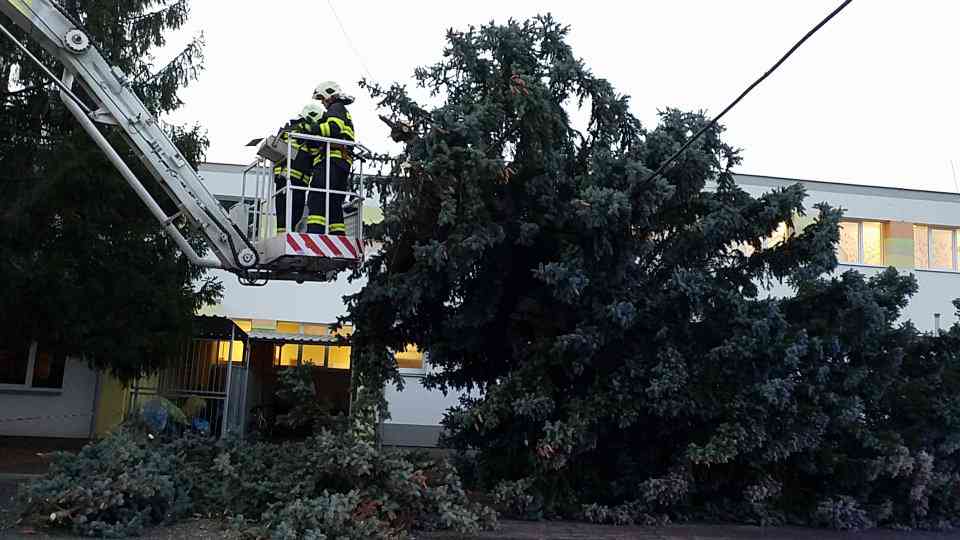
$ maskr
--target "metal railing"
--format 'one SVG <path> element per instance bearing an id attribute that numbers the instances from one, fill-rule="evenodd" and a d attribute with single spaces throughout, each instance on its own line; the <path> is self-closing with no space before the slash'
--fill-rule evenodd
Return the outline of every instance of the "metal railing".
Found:
<path id="1" fill-rule="evenodd" d="M 282 219 L 285 231 L 293 232 L 298 223 L 294 221 L 293 210 L 294 191 L 302 191 L 304 195 L 304 208 L 308 208 L 310 196 L 324 196 L 324 234 L 329 234 L 331 222 L 330 216 L 331 196 L 342 195 L 345 220 L 347 216 L 346 208 L 350 208 L 352 217 L 356 222 L 352 236 L 363 242 L 363 196 L 360 190 L 356 191 L 331 189 L 330 183 L 331 165 L 331 146 L 350 148 L 353 158 L 347 180 L 355 175 L 362 179 L 364 162 L 370 151 L 358 142 L 293 132 L 287 135 L 287 150 L 284 171 L 285 184 L 278 189 L 273 174 L 275 163 L 260 156 L 243 171 L 242 195 L 239 205 L 248 225 L 248 234 L 251 239 L 262 240 L 275 235 L 276 223 Z M 325 175 L 322 186 L 316 187 L 317 178 L 312 179 L 310 185 L 300 186 L 292 184 L 293 144 L 295 140 L 316 142 L 324 145 Z M 276 201 L 277 196 L 286 198 L 284 216 L 277 216 Z M 248 203 L 247 188 L 251 181 L 253 194 Z"/>

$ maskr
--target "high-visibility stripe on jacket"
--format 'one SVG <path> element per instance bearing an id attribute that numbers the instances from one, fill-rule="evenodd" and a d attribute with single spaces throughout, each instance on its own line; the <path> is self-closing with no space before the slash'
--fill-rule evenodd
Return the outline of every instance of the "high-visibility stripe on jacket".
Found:
<path id="1" fill-rule="evenodd" d="M 320 136 L 345 140 L 355 142 L 356 140 L 352 118 L 345 105 L 342 101 L 336 101 L 328 106 L 325 113 L 316 126 L 316 131 Z M 352 164 L 353 157 L 351 147 L 346 145 L 339 145 L 330 143 L 330 157 L 332 161 L 336 159 L 343 160 L 348 165 Z M 317 155 L 313 159 L 313 166 L 321 165 L 326 159 L 325 151 L 326 147 L 325 143 L 320 143 Z"/>
<path id="2" fill-rule="evenodd" d="M 303 180 L 307 183 L 309 183 L 310 174 L 302 172 L 295 168 L 297 164 L 293 164 L 290 169 L 290 173 L 291 179 Z M 275 166 L 273 170 L 274 175 L 281 176 L 286 176 L 287 169 L 286 162 Z"/>
<path id="3" fill-rule="evenodd" d="M 289 137 L 290 133 L 299 133 L 313 135 L 317 134 L 317 125 L 304 118 L 297 118 L 289 121 L 279 132 L 278 136 L 283 142 L 291 141 L 291 147 L 300 151 L 290 165 L 290 173 L 291 179 L 302 180 L 308 183 L 313 163 L 313 159 L 319 152 L 318 143 Z M 286 176 L 287 160 L 284 158 L 275 164 L 273 171 L 276 176 Z"/>
<path id="4" fill-rule="evenodd" d="M 279 135 L 283 142 L 290 140 L 289 133 L 298 133 L 311 135 L 315 135 L 319 132 L 317 125 L 305 118 L 298 118 L 290 121 L 281 131 Z M 291 142 L 291 147 L 315 155 L 319 152 L 318 142 L 294 138 Z"/>

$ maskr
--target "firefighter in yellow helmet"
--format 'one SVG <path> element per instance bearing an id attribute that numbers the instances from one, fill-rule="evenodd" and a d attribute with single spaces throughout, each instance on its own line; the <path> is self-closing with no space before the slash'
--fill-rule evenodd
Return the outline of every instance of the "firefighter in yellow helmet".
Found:
<path id="1" fill-rule="evenodd" d="M 291 188 L 304 188 L 310 185 L 310 175 L 313 165 L 313 160 L 319 152 L 317 143 L 293 138 L 291 148 L 295 155 L 290 164 L 290 180 Z M 280 139 L 287 143 L 290 133 L 316 134 L 318 122 L 323 115 L 322 107 L 312 102 L 305 106 L 297 117 L 289 121 L 279 132 Z M 292 206 L 291 225 L 294 229 L 303 216 L 306 191 L 302 189 L 291 189 Z M 286 232 L 286 210 L 287 194 L 283 191 L 275 196 L 277 234 Z M 287 163 L 285 159 L 275 164 L 273 171 L 277 192 L 286 186 Z"/>
<path id="2" fill-rule="evenodd" d="M 316 87 L 313 94 L 314 99 L 322 102 L 327 109 L 317 123 L 316 134 L 325 137 L 355 142 L 355 134 L 351 115 L 346 107 L 353 102 L 353 98 L 345 94 L 339 85 L 332 81 L 325 81 Z M 329 206 L 330 216 L 326 214 L 326 197 L 320 196 L 323 192 L 313 192 L 309 198 L 308 232 L 315 233 L 324 233 L 329 222 L 329 234 L 336 235 L 346 234 L 342 205 L 346 195 L 329 193 Z M 329 155 L 329 190 L 334 191 L 348 191 L 350 171 L 353 159 L 352 146 L 346 145 L 331 144 Z M 325 189 L 327 173 L 327 164 L 326 143 L 319 143 L 318 151 L 313 160 L 312 179 L 311 187 Z"/>

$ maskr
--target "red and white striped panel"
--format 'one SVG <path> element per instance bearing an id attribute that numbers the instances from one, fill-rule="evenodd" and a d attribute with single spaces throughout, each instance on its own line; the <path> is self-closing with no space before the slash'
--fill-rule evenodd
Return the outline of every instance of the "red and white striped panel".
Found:
<path id="1" fill-rule="evenodd" d="M 301 255 L 343 259 L 361 259 L 363 254 L 362 242 L 356 238 L 346 236 L 303 233 L 286 233 L 286 255 Z"/>

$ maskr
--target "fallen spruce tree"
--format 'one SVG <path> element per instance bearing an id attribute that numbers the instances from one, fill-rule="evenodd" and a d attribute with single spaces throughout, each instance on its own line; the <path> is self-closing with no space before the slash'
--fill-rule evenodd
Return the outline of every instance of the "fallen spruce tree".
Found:
<path id="1" fill-rule="evenodd" d="M 300 442 L 240 444 L 191 436 L 153 439 L 140 429 L 124 429 L 82 449 L 78 454 L 60 453 L 45 477 L 23 485 L 18 496 L 21 525 L 66 530 L 86 536 L 123 537 L 140 534 L 146 527 L 171 523 L 197 514 L 225 519 L 238 536 L 282 540 L 306 538 L 372 539 L 403 538 L 412 530 L 450 530 L 469 533 L 494 527 L 496 519 L 494 511 L 467 500 L 455 470 L 446 462 L 415 453 L 381 452 L 351 436 L 324 432 Z"/>
<path id="2" fill-rule="evenodd" d="M 547 16 L 530 20 L 450 32 L 442 60 L 415 73 L 419 85 L 431 94 L 431 105 L 420 104 L 401 86 L 369 88 L 404 147 L 379 189 L 386 219 L 373 234 L 383 247 L 364 264 L 365 288 L 349 299 L 356 378 L 366 389 L 400 381 L 390 352 L 412 342 L 429 351 L 433 371 L 424 383 L 436 388 L 475 391 L 446 417 L 447 444 L 476 458 L 467 474 L 517 512 L 528 517 L 560 516 L 621 523 L 697 518 L 858 528 L 871 526 L 948 527 L 960 517 L 960 371 L 960 328 L 939 336 L 924 335 L 899 317 L 917 283 L 892 269 L 866 277 L 854 271 L 836 275 L 839 210 L 820 204 L 808 214 L 803 186 L 795 185 L 754 197 L 740 188 L 730 171 L 739 161 L 739 152 L 721 140 L 722 127 L 711 128 L 660 176 L 649 174 L 708 121 L 702 114 L 666 109 L 653 129 L 646 129 L 630 112 L 628 98 L 589 71 L 565 42 L 567 30 Z M 637 48 L 637 70 L 656 48 Z M 776 284 L 789 295 L 771 298 L 765 291 Z M 786 224 L 789 235 L 766 241 Z"/>

